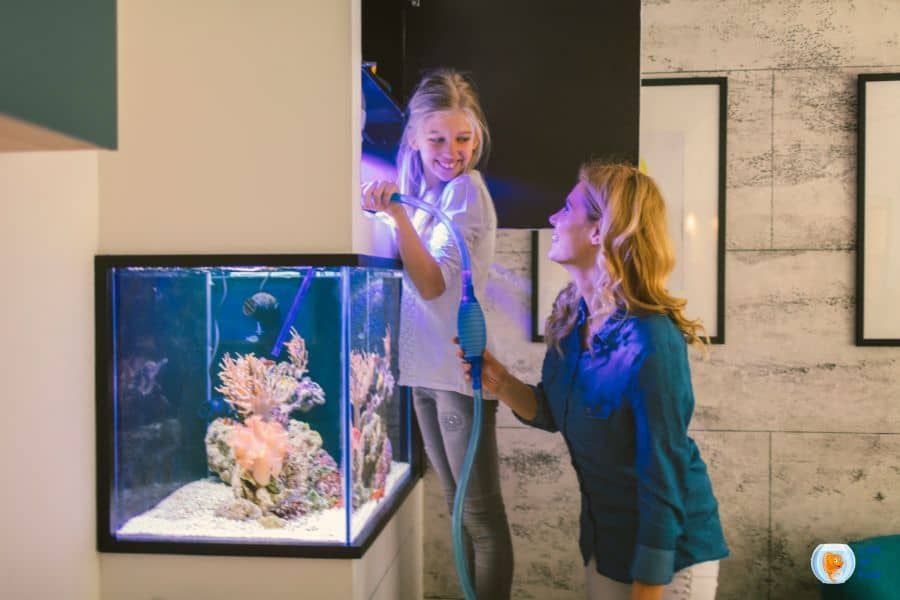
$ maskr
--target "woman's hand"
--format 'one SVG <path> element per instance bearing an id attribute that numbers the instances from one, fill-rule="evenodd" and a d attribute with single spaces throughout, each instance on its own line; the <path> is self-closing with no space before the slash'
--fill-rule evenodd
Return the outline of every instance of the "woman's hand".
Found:
<path id="1" fill-rule="evenodd" d="M 394 183 L 386 181 L 373 181 L 363 184 L 361 190 L 361 208 L 368 211 L 375 212 L 384 212 L 389 216 L 395 219 L 401 212 L 405 214 L 403 207 L 398 203 L 391 203 L 391 196 L 399 191 L 398 187 Z"/>
<path id="2" fill-rule="evenodd" d="M 534 388 L 524 383 L 512 374 L 489 352 L 485 351 L 482 355 L 482 389 L 496 396 L 519 416 L 527 421 L 532 421 L 538 416 L 539 400 Z M 471 380 L 470 376 L 471 366 L 464 359 L 461 347 L 456 354 L 463 363 L 462 367 L 466 376 L 467 382 Z M 458 345 L 460 340 L 456 337 L 452 340 Z M 556 431 L 556 428 L 547 430 Z"/>
<path id="3" fill-rule="evenodd" d="M 489 352 L 485 351 L 482 356 L 482 365 L 481 369 L 482 387 L 486 391 L 499 396 L 500 392 L 509 380 L 510 375 L 507 369 Z M 462 349 L 460 348 L 457 353 L 462 363 L 462 367 L 466 375 L 466 380 L 471 381 L 470 373 L 471 365 L 464 358 Z M 454 337 L 454 343 L 459 344 L 458 337 Z"/>

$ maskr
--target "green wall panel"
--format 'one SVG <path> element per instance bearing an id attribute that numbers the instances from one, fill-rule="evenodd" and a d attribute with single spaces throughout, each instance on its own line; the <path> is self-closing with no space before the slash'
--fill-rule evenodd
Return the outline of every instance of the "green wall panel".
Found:
<path id="1" fill-rule="evenodd" d="M 116 51 L 116 0 L 2 0 L 0 4 L 0 112 L 106 148 L 117 148 Z"/>

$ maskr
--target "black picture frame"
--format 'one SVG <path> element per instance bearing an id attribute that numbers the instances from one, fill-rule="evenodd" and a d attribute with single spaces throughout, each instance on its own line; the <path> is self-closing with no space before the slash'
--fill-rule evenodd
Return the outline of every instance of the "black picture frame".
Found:
<path id="1" fill-rule="evenodd" d="M 718 149 L 717 155 L 709 168 L 716 176 L 714 205 L 716 212 L 716 234 L 712 244 L 715 249 L 715 263 L 712 267 L 716 280 L 713 287 L 715 297 L 706 302 L 714 306 L 715 316 L 704 319 L 705 323 L 715 323 L 715 329 L 709 337 L 711 344 L 725 344 L 725 262 L 727 174 L 727 77 L 699 77 L 694 78 L 649 78 L 641 81 L 642 88 L 661 87 L 682 88 L 686 86 L 714 86 L 718 108 L 714 119 L 717 129 L 714 139 Z M 541 293 L 542 265 L 545 270 L 550 262 L 543 258 L 545 244 L 544 240 L 549 234 L 549 230 L 537 230 L 532 232 L 531 243 L 531 274 L 532 292 L 531 313 L 532 329 L 531 342 L 544 342 L 541 320 L 549 314 L 549 295 Z"/>
<path id="2" fill-rule="evenodd" d="M 897 140 L 900 133 L 900 73 L 858 74 L 857 194 L 855 342 L 857 346 L 900 346 L 900 323 L 896 309 L 900 304 L 900 285 L 890 272 L 880 274 L 879 281 L 890 282 L 899 289 L 893 293 L 872 289 L 877 263 L 884 255 L 897 256 L 890 247 L 891 241 L 900 245 L 900 226 L 896 232 L 890 232 L 891 220 L 886 218 L 877 202 L 885 202 L 880 193 L 886 189 L 893 193 L 894 203 L 900 208 L 900 200 L 898 196 L 896 166 L 880 165 L 881 160 L 890 155 L 890 162 L 895 165 L 898 147 Z M 893 319 L 886 333 L 879 335 L 877 321 L 886 311 Z M 867 232 L 867 225 L 884 229 Z M 894 177 L 894 181 L 885 181 L 885 175 Z M 891 117 L 895 119 L 897 123 L 884 122 Z M 868 326 L 866 312 L 867 305 L 869 309 Z M 880 149 L 885 150 L 882 154 L 875 153 Z M 893 272 L 900 271 L 895 265 Z"/>

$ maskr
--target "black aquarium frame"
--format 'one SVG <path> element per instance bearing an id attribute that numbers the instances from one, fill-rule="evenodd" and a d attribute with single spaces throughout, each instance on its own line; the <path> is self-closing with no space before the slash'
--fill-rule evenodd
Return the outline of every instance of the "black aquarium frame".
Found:
<path id="1" fill-rule="evenodd" d="M 237 541 L 231 543 L 198 541 L 184 542 L 167 542 L 147 540 L 119 540 L 110 533 L 110 501 L 113 491 L 114 473 L 113 404 L 112 337 L 109 271 L 113 268 L 140 267 L 152 268 L 243 267 L 369 267 L 400 270 L 403 266 L 399 260 L 359 254 L 162 254 L 158 255 L 94 255 L 95 329 L 95 380 L 96 398 L 95 419 L 97 458 L 96 468 L 97 548 L 99 552 L 155 554 L 313 558 L 356 559 L 362 557 L 406 499 L 418 480 L 423 476 L 424 455 L 421 434 L 411 412 L 411 400 L 408 388 L 400 388 L 405 400 L 401 405 L 401 422 L 410 419 L 410 463 L 411 477 L 397 490 L 386 512 L 362 529 L 355 544 L 347 545 L 321 542 L 260 544 Z"/>

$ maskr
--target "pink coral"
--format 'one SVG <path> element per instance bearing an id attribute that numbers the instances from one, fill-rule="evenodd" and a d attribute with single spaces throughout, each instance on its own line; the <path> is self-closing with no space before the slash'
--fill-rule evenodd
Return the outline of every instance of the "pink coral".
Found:
<path id="1" fill-rule="evenodd" d="M 293 326 L 290 331 L 291 335 L 291 339 L 283 344 L 288 352 L 290 360 L 294 370 L 294 377 L 300 379 L 304 376 L 307 370 L 308 360 L 308 352 L 306 348 L 305 341 L 299 334 Z"/>
<path id="2" fill-rule="evenodd" d="M 293 328 L 291 341 L 285 342 L 291 361 L 280 363 L 257 357 L 253 354 L 239 355 L 235 358 L 225 354 L 220 364 L 220 378 L 223 385 L 216 388 L 243 419 L 257 414 L 267 421 L 277 421 L 285 425 L 291 412 L 295 410 L 306 412 L 325 402 L 324 392 L 320 386 L 306 375 L 308 354 L 302 337 Z"/>
<path id="3" fill-rule="evenodd" d="M 350 356 L 350 369 L 351 375 L 350 398 L 353 409 L 351 436 L 351 470 L 353 486 L 353 502 L 354 508 L 367 500 L 383 498 L 388 473 L 391 467 L 392 454 L 387 429 L 378 410 L 385 401 L 392 396 L 395 384 L 391 369 L 391 358 L 390 329 L 382 340 L 385 353 L 352 350 Z"/>
<path id="4" fill-rule="evenodd" d="M 216 388 L 240 415 L 245 417 L 254 414 L 267 418 L 272 409 L 279 406 L 294 393 L 297 384 L 292 379 L 279 377 L 280 373 L 272 373 L 273 362 L 259 358 L 252 354 L 240 356 L 235 360 L 228 354 L 222 359 L 220 377 L 224 385 Z"/>
<path id="5" fill-rule="evenodd" d="M 272 422 L 265 422 L 258 414 L 248 418 L 245 424 L 236 423 L 228 439 L 228 443 L 234 453 L 235 459 L 242 469 L 250 473 L 258 485 L 265 486 L 269 483 L 270 477 L 279 475 L 285 458 L 290 448 L 287 431 L 278 423 Z"/>
<path id="6" fill-rule="evenodd" d="M 314 488 L 319 495 L 323 498 L 329 507 L 335 506 L 340 502 L 342 494 L 342 481 L 339 469 L 333 458 L 324 450 L 320 448 L 318 456 L 314 459 L 313 476 L 315 479 Z"/>
<path id="7" fill-rule="evenodd" d="M 371 352 L 352 350 L 350 356 L 350 369 L 351 373 L 350 392 L 350 399 L 354 409 L 353 422 L 361 427 L 362 413 L 367 410 L 373 413 L 393 392 L 395 382 L 391 371 L 390 342 L 390 328 L 382 340 L 385 353 L 381 355 L 375 352 Z"/>

